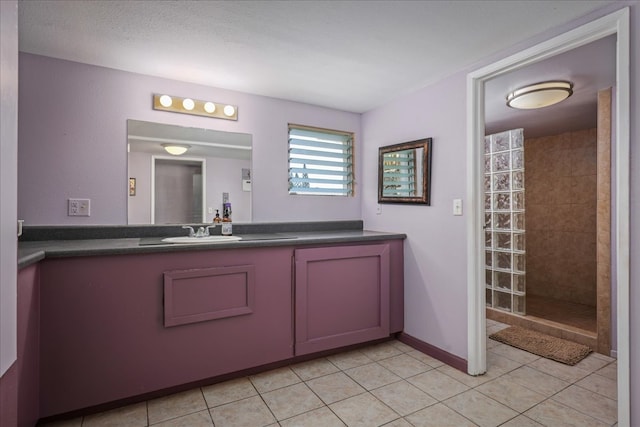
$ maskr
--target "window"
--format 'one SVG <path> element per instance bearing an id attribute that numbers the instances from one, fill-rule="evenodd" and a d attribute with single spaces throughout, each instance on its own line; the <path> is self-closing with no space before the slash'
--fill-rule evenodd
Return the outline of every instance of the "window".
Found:
<path id="1" fill-rule="evenodd" d="M 303 194 L 349 196 L 353 195 L 353 133 L 344 132 L 293 125 L 289 125 L 289 194 L 299 195 Z"/>

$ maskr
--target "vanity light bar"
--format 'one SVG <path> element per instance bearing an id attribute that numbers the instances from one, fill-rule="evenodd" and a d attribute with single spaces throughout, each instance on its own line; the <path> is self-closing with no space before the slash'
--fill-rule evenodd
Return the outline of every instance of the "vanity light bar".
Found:
<path id="1" fill-rule="evenodd" d="M 238 110 L 237 106 L 225 104 L 221 104 L 209 101 L 196 100 L 191 98 L 184 98 L 162 94 L 153 94 L 153 109 L 201 116 L 232 120 L 238 120 Z"/>

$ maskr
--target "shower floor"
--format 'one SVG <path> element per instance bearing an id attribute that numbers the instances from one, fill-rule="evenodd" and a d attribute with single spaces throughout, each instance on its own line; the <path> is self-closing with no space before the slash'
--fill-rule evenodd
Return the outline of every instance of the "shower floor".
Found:
<path id="1" fill-rule="evenodd" d="M 596 308 L 584 305 L 542 297 L 527 295 L 526 300 L 526 310 L 527 314 L 523 316 L 487 307 L 486 312 L 486 318 L 511 325 L 518 326 L 586 345 L 597 351 L 597 327 Z"/>
<path id="2" fill-rule="evenodd" d="M 580 329 L 592 332 L 597 332 L 597 320 L 596 307 L 532 295 L 527 295 L 526 300 L 526 310 L 527 316 L 532 316 L 541 318 Z"/>

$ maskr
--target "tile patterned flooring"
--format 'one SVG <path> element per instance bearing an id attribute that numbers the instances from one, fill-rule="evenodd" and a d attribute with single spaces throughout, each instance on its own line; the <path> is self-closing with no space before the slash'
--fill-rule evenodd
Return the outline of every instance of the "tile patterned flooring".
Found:
<path id="1" fill-rule="evenodd" d="M 282 427 L 383 426 L 390 427 L 503 426 L 507 427 L 562 426 L 615 426 L 617 414 L 616 380 L 617 366 L 615 359 L 593 353 L 573 367 L 551 361 L 491 340 L 487 340 L 487 374 L 477 377 L 469 376 L 398 341 L 387 342 L 258 374 L 184 392 L 76 419 L 48 424 L 49 427 L 147 426 L 170 427 L 278 426 Z M 487 328 L 488 334 L 508 326 L 488 319 Z"/>

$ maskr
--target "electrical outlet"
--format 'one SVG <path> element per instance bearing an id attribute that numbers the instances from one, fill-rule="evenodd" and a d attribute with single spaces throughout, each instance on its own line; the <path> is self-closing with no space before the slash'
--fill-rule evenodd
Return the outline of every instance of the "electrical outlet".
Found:
<path id="1" fill-rule="evenodd" d="M 90 199 L 81 199 L 69 198 L 68 201 L 68 216 L 90 216 Z"/>
<path id="2" fill-rule="evenodd" d="M 382 207 L 379 205 L 377 205 L 376 211 L 376 215 L 380 215 L 382 212 Z"/>
<path id="3" fill-rule="evenodd" d="M 212 207 L 208 207 L 208 214 L 212 214 L 213 213 L 213 209 Z"/>

